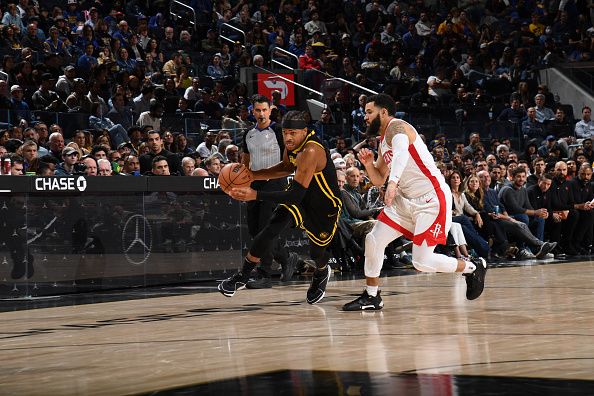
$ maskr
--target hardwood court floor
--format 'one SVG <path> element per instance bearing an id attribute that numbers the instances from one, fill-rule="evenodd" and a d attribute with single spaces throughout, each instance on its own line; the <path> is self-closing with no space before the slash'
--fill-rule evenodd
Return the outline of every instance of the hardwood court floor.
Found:
<path id="1" fill-rule="evenodd" d="M 362 280 L 330 281 L 325 300 L 314 307 L 303 302 L 307 284 L 301 283 L 264 290 L 245 290 L 228 299 L 216 292 L 0 313 L 0 395 L 112 395 L 156 392 L 186 394 L 416 394 L 528 394 L 594 394 L 594 262 L 580 262 L 489 269 L 485 293 L 476 301 L 466 301 L 464 278 L 454 274 L 422 274 L 383 278 L 384 311 L 372 313 L 345 313 L 338 309 L 362 290 Z M 483 388 L 467 391 L 474 378 Z"/>

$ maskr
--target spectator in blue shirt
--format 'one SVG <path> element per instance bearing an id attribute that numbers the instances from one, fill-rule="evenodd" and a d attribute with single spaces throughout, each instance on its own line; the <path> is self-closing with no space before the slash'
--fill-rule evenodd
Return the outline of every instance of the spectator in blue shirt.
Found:
<path id="1" fill-rule="evenodd" d="M 365 109 L 364 109 L 367 98 L 367 96 L 363 94 L 359 96 L 358 100 L 360 107 L 354 110 L 353 110 L 351 114 L 353 130 L 354 133 L 357 138 L 361 135 L 365 133 L 367 126 L 365 120 Z"/>
<path id="2" fill-rule="evenodd" d="M 303 34 L 299 32 L 295 33 L 293 44 L 292 42 L 288 47 L 288 51 L 294 54 L 299 57 L 305 54 L 305 43 L 303 40 Z"/>
<path id="3" fill-rule="evenodd" d="M 207 69 L 207 72 L 209 76 L 215 79 L 220 79 L 226 76 L 227 74 L 225 70 L 222 66 L 221 63 L 221 59 L 219 55 L 214 55 L 210 64 Z"/>
<path id="4" fill-rule="evenodd" d="M 513 97 L 511 101 L 510 107 L 506 108 L 501 112 L 497 118 L 498 121 L 509 121 L 515 124 L 519 124 L 525 116 L 525 111 L 521 108 L 519 98 Z"/>
<path id="5" fill-rule="evenodd" d="M 31 114 L 30 109 L 27 103 L 23 99 L 24 92 L 22 87 L 19 85 L 13 85 L 10 90 L 12 98 L 11 101 L 11 109 L 16 112 L 18 118 L 23 119 L 30 121 L 31 119 Z"/>
<path id="6" fill-rule="evenodd" d="M 130 73 L 132 73 L 137 65 L 136 60 L 132 59 L 129 58 L 129 54 L 127 49 L 124 47 L 119 48 L 117 64 L 119 66 L 121 71 L 126 71 Z"/>
<path id="7" fill-rule="evenodd" d="M 78 38 L 75 43 L 77 47 L 84 51 L 88 43 L 93 44 L 94 48 L 97 49 L 100 47 L 92 27 L 89 25 L 84 25 L 82 29 L 82 34 Z"/>
<path id="8" fill-rule="evenodd" d="M 52 26 L 49 31 L 50 37 L 46 39 L 44 43 L 45 51 L 51 53 L 67 56 L 70 55 L 66 48 L 63 41 L 59 37 L 59 32 L 58 27 Z"/>
<path id="9" fill-rule="evenodd" d="M 522 123 L 521 129 L 525 139 L 527 138 L 529 139 L 538 138 L 543 139 L 545 135 L 544 127 L 541 123 L 537 121 L 536 116 L 536 109 L 533 107 L 529 107 L 527 113 L 527 117 Z"/>
<path id="10" fill-rule="evenodd" d="M 129 45 L 129 39 L 132 34 L 129 30 L 129 28 L 128 23 L 124 20 L 123 20 L 118 23 L 118 29 L 117 31 L 113 33 L 112 37 L 120 40 L 121 43 L 123 47 L 128 47 Z"/>
<path id="11" fill-rule="evenodd" d="M 25 27 L 21 18 L 18 12 L 18 10 L 15 4 L 8 4 L 7 9 L 3 16 L 1 21 L 2 25 L 8 26 L 11 25 L 15 25 L 19 30 L 22 34 L 25 30 Z"/>
<path id="12" fill-rule="evenodd" d="M 548 121 L 552 121 L 555 117 L 555 114 L 551 108 L 545 106 L 545 102 L 546 98 L 544 94 L 537 94 L 535 97 L 535 104 L 536 120 L 541 123 L 544 123 Z"/>
<path id="13" fill-rule="evenodd" d="M 119 146 L 121 143 L 130 141 L 126 131 L 121 124 L 116 124 L 108 118 L 101 115 L 101 112 L 99 103 L 93 102 L 91 109 L 92 113 L 89 117 L 89 126 L 99 131 L 104 130 L 108 130 L 111 141 L 115 147 Z"/>
<path id="14" fill-rule="evenodd" d="M 93 44 L 90 43 L 85 46 L 85 53 L 79 58 L 77 62 L 78 70 L 78 74 L 82 77 L 89 77 L 92 69 L 98 65 L 97 57 L 93 56 L 94 48 Z"/>
<path id="15" fill-rule="evenodd" d="M 83 22 L 84 20 L 82 12 L 78 10 L 78 0 L 67 0 L 67 9 L 63 13 L 64 18 L 65 18 L 72 29 L 76 27 L 79 21 Z"/>

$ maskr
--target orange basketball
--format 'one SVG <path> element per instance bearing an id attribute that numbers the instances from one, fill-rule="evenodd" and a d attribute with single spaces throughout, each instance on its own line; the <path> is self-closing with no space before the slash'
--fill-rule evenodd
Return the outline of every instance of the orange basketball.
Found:
<path id="1" fill-rule="evenodd" d="M 223 191 L 227 192 L 233 188 L 249 187 L 253 180 L 252 174 L 245 165 L 238 163 L 229 163 L 222 168 L 219 174 L 218 180 L 220 186 Z"/>

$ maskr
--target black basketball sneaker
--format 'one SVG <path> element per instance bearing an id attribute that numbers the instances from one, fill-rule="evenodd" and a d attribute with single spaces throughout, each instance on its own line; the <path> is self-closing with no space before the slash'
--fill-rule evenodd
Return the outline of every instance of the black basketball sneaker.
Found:
<path id="1" fill-rule="evenodd" d="M 327 284 L 331 274 L 331 267 L 327 264 L 325 269 L 321 270 L 316 269 L 313 275 L 312 281 L 307 293 L 306 299 L 309 304 L 314 304 L 320 301 L 324 297 Z"/>
<path id="2" fill-rule="evenodd" d="M 384 305 L 380 295 L 380 290 L 378 290 L 376 297 L 368 295 L 367 290 L 363 290 L 365 291 L 356 299 L 344 305 L 342 308 L 343 311 L 352 311 L 375 310 L 381 310 Z"/>
<path id="3" fill-rule="evenodd" d="M 245 288 L 247 283 L 249 279 L 249 275 L 245 275 L 240 271 L 238 271 L 230 277 L 222 281 L 217 287 L 220 292 L 227 297 L 232 297 L 237 291 Z"/>
<path id="4" fill-rule="evenodd" d="M 249 279 L 246 285 L 246 289 L 260 289 L 271 288 L 272 286 L 271 276 L 268 271 L 264 270 L 261 266 L 256 267 L 255 273 L 255 277 Z"/>
<path id="5" fill-rule="evenodd" d="M 484 258 L 479 257 L 477 258 L 472 258 L 471 261 L 475 264 L 476 268 L 474 272 L 466 274 L 463 274 L 466 278 L 467 287 L 466 296 L 468 300 L 473 300 L 477 298 L 482 294 L 484 287 L 484 283 L 487 270 L 487 264 Z"/>

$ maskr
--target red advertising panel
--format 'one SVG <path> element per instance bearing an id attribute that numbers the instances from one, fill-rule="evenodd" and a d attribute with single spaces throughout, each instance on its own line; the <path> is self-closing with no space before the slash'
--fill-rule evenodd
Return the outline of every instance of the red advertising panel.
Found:
<path id="1" fill-rule="evenodd" d="M 257 73 L 258 89 L 258 94 L 271 98 L 272 91 L 280 91 L 281 95 L 281 103 L 288 107 L 295 105 L 295 88 L 293 83 L 280 78 L 275 75 L 267 73 Z M 279 74 L 277 75 L 289 80 L 294 81 L 294 74 Z"/>

